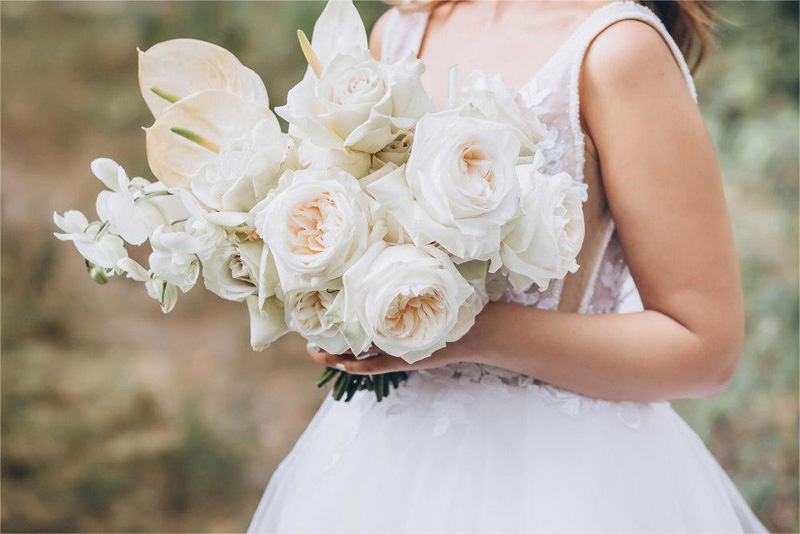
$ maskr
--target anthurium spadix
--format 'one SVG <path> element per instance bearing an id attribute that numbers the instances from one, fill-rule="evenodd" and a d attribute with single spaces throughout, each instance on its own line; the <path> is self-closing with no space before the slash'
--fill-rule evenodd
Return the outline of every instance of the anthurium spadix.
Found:
<path id="1" fill-rule="evenodd" d="M 198 92 L 211 89 L 229 92 L 245 100 L 268 107 L 269 103 L 267 91 L 262 80 L 255 72 L 241 64 L 233 54 L 223 48 L 207 42 L 191 39 L 175 39 L 156 44 L 145 52 L 139 51 L 139 83 L 144 100 L 156 118 L 171 104 Z"/>
<path id="2" fill-rule="evenodd" d="M 289 92 L 286 105 L 276 108 L 276 113 L 290 123 L 290 134 L 310 141 L 326 149 L 358 151 L 372 154 L 378 152 L 414 127 L 418 119 L 428 112 L 434 111 L 434 105 L 421 86 L 420 77 L 424 70 L 422 63 L 411 54 L 394 64 L 374 60 L 368 50 L 366 32 L 357 11 L 350 0 L 330 0 L 315 25 L 310 46 L 303 33 L 299 34 L 301 47 L 309 63 L 309 68 L 304 79 Z"/>
<path id="3" fill-rule="evenodd" d="M 247 212 L 258 203 L 276 183 L 286 154 L 289 137 L 282 132 L 275 116 L 266 106 L 246 101 L 232 93 L 216 90 L 207 90 L 194 94 L 172 105 L 159 115 L 152 127 L 145 129 L 148 161 L 155 176 L 167 186 L 188 189 L 206 206 L 219 211 Z"/>

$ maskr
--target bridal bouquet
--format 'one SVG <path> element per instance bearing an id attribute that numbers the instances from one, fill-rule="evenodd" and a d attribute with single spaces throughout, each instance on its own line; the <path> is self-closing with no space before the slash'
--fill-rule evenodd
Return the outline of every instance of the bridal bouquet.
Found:
<path id="1" fill-rule="evenodd" d="M 545 175 L 539 145 L 547 132 L 532 110 L 499 77 L 473 71 L 463 86 L 452 71 L 447 108 L 437 111 L 419 81 L 425 66 L 411 54 L 392 64 L 371 57 L 363 23 L 350 0 L 331 0 L 315 25 L 312 42 L 297 32 L 309 68 L 275 113 L 289 123 L 288 133 L 282 132 L 261 79 L 226 50 L 207 42 L 185 39 L 167 41 L 139 53 L 139 88 L 156 121 L 145 130 L 148 162 L 156 181 L 130 176 L 111 159 L 96 159 L 90 169 L 106 188 L 97 196 L 95 222 L 76 210 L 55 216 L 56 238 L 74 242 L 92 278 L 99 283 L 120 275 L 141 283 L 166 314 L 201 277 L 206 288 L 223 299 L 246 303 L 249 314 L 252 348 L 259 351 L 291 330 L 328 352 L 361 355 L 375 348 L 413 363 L 465 335 L 491 297 L 486 278 L 504 278 L 519 292 L 535 284 L 542 288 L 578 268 L 576 258 L 584 236 L 581 189 L 567 174 Z M 379 401 L 407 376 L 403 373 L 364 377 L 330 369 L 322 375 L 319 386 L 334 380 L 333 397 L 350 399 L 358 389 L 372 389 Z M 149 266 L 142 266 L 128 256 L 126 245 L 138 246 L 150 241 Z"/>

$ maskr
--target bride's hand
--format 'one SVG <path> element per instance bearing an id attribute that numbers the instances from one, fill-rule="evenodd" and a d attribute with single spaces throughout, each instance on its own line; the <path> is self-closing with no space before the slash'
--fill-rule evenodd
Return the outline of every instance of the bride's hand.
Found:
<path id="1" fill-rule="evenodd" d="M 384 374 L 390 372 L 409 371 L 441 367 L 466 360 L 458 349 L 458 343 L 454 343 L 413 364 L 409 364 L 401 358 L 388 355 L 373 345 L 365 353 L 375 355 L 360 359 L 356 359 L 350 352 L 339 355 L 329 354 L 313 344 L 307 344 L 307 352 L 314 360 L 328 367 L 335 368 L 351 374 L 364 375 Z"/>

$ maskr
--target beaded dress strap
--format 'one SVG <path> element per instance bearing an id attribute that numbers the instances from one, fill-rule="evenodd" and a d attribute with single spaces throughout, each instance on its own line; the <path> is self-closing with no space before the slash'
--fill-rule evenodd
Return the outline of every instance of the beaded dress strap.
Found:
<path id="1" fill-rule="evenodd" d="M 576 181 L 583 182 L 586 156 L 586 142 L 580 119 L 580 96 L 579 85 L 581 69 L 587 51 L 594 40 L 606 29 L 616 23 L 625 20 L 638 20 L 651 26 L 657 31 L 668 46 L 683 75 L 693 100 L 697 101 L 696 89 L 688 66 L 679 48 L 658 16 L 648 8 L 629 0 L 609 4 L 597 10 L 587 18 L 573 37 L 572 49 L 573 53 L 568 82 L 569 100 L 569 117 L 574 145 Z M 593 259 L 586 267 L 591 269 L 590 277 L 580 301 L 579 313 L 586 313 L 592 300 L 598 277 L 609 244 L 615 232 L 615 222 L 609 217 L 606 222 L 606 227 L 600 234 L 601 242 Z"/>

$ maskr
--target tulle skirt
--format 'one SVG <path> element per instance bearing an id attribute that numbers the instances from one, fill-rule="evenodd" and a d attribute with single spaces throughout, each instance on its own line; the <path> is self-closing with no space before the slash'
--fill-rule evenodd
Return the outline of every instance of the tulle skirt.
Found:
<path id="1" fill-rule="evenodd" d="M 599 401 L 535 383 L 509 385 L 496 375 L 470 376 L 445 369 L 430 373 L 413 373 L 406 385 L 379 404 L 369 392 L 359 392 L 350 404 L 327 399 L 294 448 L 274 474 L 259 505 L 248 532 L 756 532 L 765 530 L 699 438 L 667 403 L 636 404 Z"/>

